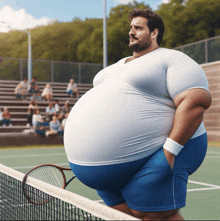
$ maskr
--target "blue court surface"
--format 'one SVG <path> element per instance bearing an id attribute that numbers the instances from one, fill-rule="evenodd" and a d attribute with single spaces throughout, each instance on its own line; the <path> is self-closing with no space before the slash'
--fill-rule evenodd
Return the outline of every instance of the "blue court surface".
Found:
<path id="1" fill-rule="evenodd" d="M 220 169 L 220 146 L 218 143 L 209 145 L 206 157 L 201 167 L 192 175 L 189 178 L 186 207 L 180 210 L 181 213 L 186 220 L 220 220 Z M 9 148 L 0 148 L 0 163 L 19 171 L 25 173 L 35 166 L 48 163 L 65 167 L 69 167 L 66 155 L 63 146 L 51 146 L 29 147 L 21 148 L 23 147 Z M 103 203 L 101 199 L 97 194 L 95 190 L 88 188 L 76 179 L 74 179 L 67 188 L 68 190 L 98 202 Z M 66 172 L 67 179 L 72 176 L 72 172 Z"/>

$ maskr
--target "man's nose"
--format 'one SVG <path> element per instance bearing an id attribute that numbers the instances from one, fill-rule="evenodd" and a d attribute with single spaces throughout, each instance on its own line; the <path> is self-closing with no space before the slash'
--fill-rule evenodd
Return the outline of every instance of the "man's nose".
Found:
<path id="1" fill-rule="evenodd" d="M 129 32 L 129 36 L 135 36 L 135 33 L 133 28 L 131 28 Z"/>

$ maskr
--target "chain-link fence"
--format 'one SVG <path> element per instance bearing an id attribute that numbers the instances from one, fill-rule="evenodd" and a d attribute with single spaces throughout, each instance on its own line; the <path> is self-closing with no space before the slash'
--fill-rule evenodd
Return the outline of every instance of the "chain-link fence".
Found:
<path id="1" fill-rule="evenodd" d="M 103 68 L 103 64 L 81 63 L 59 61 L 37 60 L 32 60 L 32 78 L 33 76 L 37 77 L 37 81 L 54 82 L 69 82 L 69 79 L 73 78 L 76 83 L 92 84 L 92 81 L 95 75 Z M 215 61 L 220 60 L 220 36 L 207 39 L 193 43 L 177 47 L 175 49 L 182 51 L 193 59 L 200 64 L 202 64 Z M 20 80 L 27 76 L 27 69 L 28 63 L 27 59 L 19 58 L 6 58 L 0 57 L 0 79 L 5 80 Z"/>
<path id="2" fill-rule="evenodd" d="M 88 84 L 92 84 L 93 78 L 99 71 L 103 69 L 103 64 L 82 63 L 68 62 L 57 61 L 37 60 L 32 60 L 32 77 L 36 77 L 37 81 L 52 82 L 65 82 L 63 83 L 69 82 L 69 79 L 73 78 L 76 83 Z M 21 80 L 25 77 L 28 77 L 27 69 L 28 63 L 28 59 L 19 58 L 21 59 L 15 58 L 10 58 L 0 57 L 0 79 L 5 80 Z"/>
<path id="3" fill-rule="evenodd" d="M 211 38 L 200 41 L 185 45 L 174 48 L 183 52 L 189 56 L 197 62 L 197 63 L 202 64 L 216 61 L 220 60 L 220 36 L 216 36 L 216 37 Z"/>

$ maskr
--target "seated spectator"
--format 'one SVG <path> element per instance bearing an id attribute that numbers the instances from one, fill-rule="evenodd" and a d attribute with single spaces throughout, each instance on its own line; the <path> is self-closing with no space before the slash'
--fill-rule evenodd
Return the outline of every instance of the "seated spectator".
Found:
<path id="1" fill-rule="evenodd" d="M 3 124 L 3 119 L 2 115 L 3 113 L 1 108 L 0 110 L 0 126 L 4 125 Z"/>
<path id="2" fill-rule="evenodd" d="M 61 109 L 61 113 L 58 115 L 58 119 L 62 121 L 65 117 L 66 114 L 70 112 L 71 109 L 69 105 L 69 101 L 66 101 L 64 105 Z"/>
<path id="3" fill-rule="evenodd" d="M 28 90 L 28 87 L 27 78 L 24 78 L 23 81 L 22 81 L 16 86 L 15 91 L 15 97 L 18 99 L 26 99 L 27 94 Z"/>
<path id="4" fill-rule="evenodd" d="M 69 81 L 66 91 L 70 96 L 71 97 L 73 97 L 73 93 L 75 93 L 78 100 L 79 96 L 79 93 L 76 83 L 74 83 L 74 79 L 70 79 L 70 83 Z"/>
<path id="5" fill-rule="evenodd" d="M 42 98 L 49 102 L 51 99 L 52 101 L 53 92 L 52 94 L 52 89 L 50 85 L 51 84 L 46 84 L 46 85 L 41 95 Z"/>
<path id="6" fill-rule="evenodd" d="M 28 91 L 28 85 L 27 78 L 24 78 L 23 81 L 20 82 L 20 84 L 22 87 L 23 99 L 27 99 L 26 98 Z"/>
<path id="7" fill-rule="evenodd" d="M 39 135 L 38 134 L 44 137 L 45 135 L 44 126 L 49 126 L 49 123 L 45 122 L 44 121 L 43 117 L 40 113 L 39 109 L 36 109 L 35 112 L 35 114 L 33 114 L 32 121 L 33 126 L 35 130 L 35 135 Z"/>
<path id="8" fill-rule="evenodd" d="M 28 84 L 26 76 L 23 80 L 23 81 L 20 82 L 21 86 L 22 84 L 22 89 L 26 90 L 27 93 L 28 91 Z"/>
<path id="9" fill-rule="evenodd" d="M 56 115 L 59 115 L 61 111 L 60 105 L 59 104 L 59 100 L 55 100 L 54 106 L 55 108 Z"/>
<path id="10" fill-rule="evenodd" d="M 3 122 L 3 126 L 12 126 L 11 121 L 11 115 L 7 107 L 4 107 L 4 110 L 2 114 Z"/>
<path id="11" fill-rule="evenodd" d="M 37 108 L 34 112 L 33 116 L 32 117 L 32 124 L 34 128 L 38 128 L 42 126 L 43 126 L 44 121 L 42 115 L 40 114 L 40 110 L 38 109 Z"/>
<path id="12" fill-rule="evenodd" d="M 36 77 L 33 77 L 30 84 L 29 85 L 29 91 L 28 91 L 32 96 L 36 96 L 38 92 L 39 93 L 40 93 L 39 88 L 36 84 Z"/>
<path id="13" fill-rule="evenodd" d="M 21 87 L 20 82 L 15 88 L 15 92 L 14 90 L 15 94 L 16 99 L 22 99 L 22 85 Z"/>
<path id="14" fill-rule="evenodd" d="M 62 121 L 61 125 L 61 129 L 59 133 L 59 136 L 62 137 L 63 137 L 64 130 L 67 118 L 69 114 L 69 113 L 70 112 L 66 113 L 65 117 Z"/>
<path id="15" fill-rule="evenodd" d="M 52 122 L 51 120 L 49 124 L 50 128 L 48 132 L 47 130 L 45 134 L 47 135 L 45 136 L 47 136 L 55 134 L 59 134 L 60 131 L 62 131 L 62 128 L 59 120 L 58 120 L 56 115 L 55 114 L 52 118 Z"/>
<path id="16" fill-rule="evenodd" d="M 53 102 L 49 102 L 48 106 L 46 108 L 46 119 L 49 121 L 51 121 L 54 114 L 55 114 L 55 110 Z"/>
<path id="17" fill-rule="evenodd" d="M 37 104 L 36 104 L 35 100 L 31 100 L 33 101 L 30 101 L 28 108 L 28 112 L 27 121 L 28 121 L 27 125 L 28 127 L 33 125 L 32 122 L 33 115 L 38 108 Z"/>
<path id="18" fill-rule="evenodd" d="M 41 100 L 41 96 L 40 92 L 37 92 L 37 93 L 31 96 L 30 99 L 30 100 L 41 101 L 42 99 Z"/>

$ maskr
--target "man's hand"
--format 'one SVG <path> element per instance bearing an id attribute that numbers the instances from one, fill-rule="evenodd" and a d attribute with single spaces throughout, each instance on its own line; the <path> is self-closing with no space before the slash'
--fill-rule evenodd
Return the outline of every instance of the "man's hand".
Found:
<path id="1" fill-rule="evenodd" d="M 163 147 L 164 154 L 171 168 L 172 170 L 173 168 L 175 159 L 175 155 L 174 155 L 165 149 Z"/>

